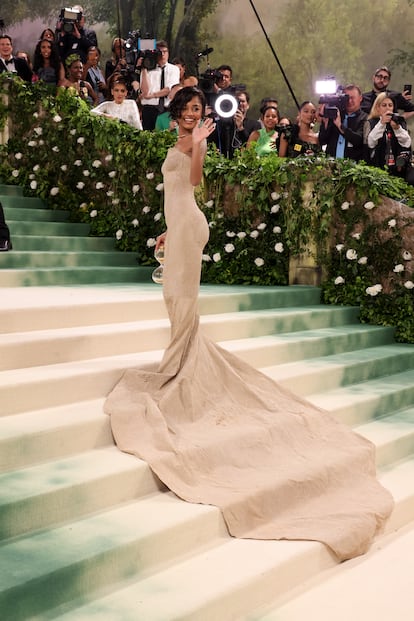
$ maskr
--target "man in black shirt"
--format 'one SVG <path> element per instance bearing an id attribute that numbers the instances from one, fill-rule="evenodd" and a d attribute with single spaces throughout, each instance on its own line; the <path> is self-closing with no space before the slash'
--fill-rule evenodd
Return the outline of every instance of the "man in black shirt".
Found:
<path id="1" fill-rule="evenodd" d="M 414 115 L 414 105 L 412 102 L 412 94 L 406 91 L 400 93 L 396 91 L 389 90 L 389 85 L 391 77 L 391 72 L 386 66 L 382 66 L 375 71 L 373 77 L 373 88 L 371 91 L 363 93 L 361 109 L 368 114 L 371 110 L 373 104 L 378 94 L 382 92 L 387 92 L 388 96 L 394 101 L 396 111 L 398 110 L 402 111 L 406 120 Z"/>

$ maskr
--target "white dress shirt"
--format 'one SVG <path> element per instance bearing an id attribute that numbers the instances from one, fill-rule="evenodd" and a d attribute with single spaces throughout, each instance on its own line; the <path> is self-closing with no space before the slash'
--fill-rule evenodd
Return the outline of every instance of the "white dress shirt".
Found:
<path id="1" fill-rule="evenodd" d="M 164 86 L 170 88 L 180 82 L 180 74 L 179 67 L 170 63 L 166 63 L 164 67 Z M 156 92 L 161 90 L 161 77 L 162 69 L 158 64 L 156 68 L 147 72 L 147 77 L 149 89 L 149 94 Z M 159 98 L 157 97 L 146 98 L 142 97 L 141 101 L 142 105 L 150 105 L 157 106 L 159 103 Z M 169 106 L 170 101 L 168 97 L 165 97 L 164 101 L 165 103 L 165 108 Z"/>

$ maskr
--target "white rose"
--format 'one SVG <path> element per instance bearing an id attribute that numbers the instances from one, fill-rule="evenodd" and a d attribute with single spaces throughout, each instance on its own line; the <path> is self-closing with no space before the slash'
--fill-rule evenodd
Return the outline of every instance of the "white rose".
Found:
<path id="1" fill-rule="evenodd" d="M 116 232 L 116 239 L 119 240 L 121 239 L 123 235 L 123 231 L 120 229 L 119 228 Z"/>
<path id="2" fill-rule="evenodd" d="M 37 142 L 33 140 L 32 140 L 28 142 L 28 146 L 31 147 L 35 147 L 37 144 Z"/>
<path id="3" fill-rule="evenodd" d="M 74 163 L 74 165 L 78 167 L 82 165 L 82 161 L 78 159 L 79 160 L 75 160 Z"/>
<path id="4" fill-rule="evenodd" d="M 361 236 L 361 234 L 359 233 L 354 233 L 352 236 L 354 239 L 359 240 Z"/>
<path id="5" fill-rule="evenodd" d="M 56 123 L 58 123 L 62 121 L 62 117 L 61 117 L 57 114 L 55 114 L 54 118 L 53 116 L 53 121 Z"/>
<path id="6" fill-rule="evenodd" d="M 69 133 L 71 134 L 69 135 L 73 135 L 71 136 L 75 135 L 77 130 L 75 129 L 71 129 Z"/>
<path id="7" fill-rule="evenodd" d="M 15 159 L 19 160 L 22 159 L 23 156 L 22 153 L 19 152 L 15 154 Z"/>
<path id="8" fill-rule="evenodd" d="M 104 188 L 104 184 L 101 182 L 97 182 L 95 187 L 97 188 L 95 189 L 102 189 Z"/>
<path id="9" fill-rule="evenodd" d="M 205 205 L 208 209 L 209 208 L 213 207 L 214 203 L 214 201 L 212 200 L 210 200 L 206 202 Z"/>
<path id="10" fill-rule="evenodd" d="M 148 206 L 144 206 L 142 210 L 142 213 L 145 214 L 146 214 L 150 212 L 150 207 Z"/>
<path id="11" fill-rule="evenodd" d="M 336 247 L 337 251 L 339 252 L 344 248 L 344 244 L 337 244 Z"/>
<path id="12" fill-rule="evenodd" d="M 113 199 L 112 200 L 112 205 L 118 205 L 120 203 L 120 199 L 119 198 L 115 198 Z"/>
<path id="13" fill-rule="evenodd" d="M 257 227 L 257 229 L 261 231 L 265 230 L 265 229 L 267 225 L 266 223 L 260 223 Z"/>
<path id="14" fill-rule="evenodd" d="M 163 213 L 159 212 L 155 214 L 154 217 L 154 221 L 159 221 L 161 218 L 162 214 Z"/>
<path id="15" fill-rule="evenodd" d="M 259 236 L 259 232 L 256 230 L 255 230 L 251 232 L 250 235 L 251 238 L 255 239 Z"/>
<path id="16" fill-rule="evenodd" d="M 213 254 L 213 258 L 212 256 L 214 262 L 219 262 L 221 259 L 221 254 L 217 252 L 218 253 Z"/>
<path id="17" fill-rule="evenodd" d="M 34 190 L 37 188 L 37 181 L 33 180 L 32 182 L 31 180 L 30 187 L 33 191 Z"/>
<path id="18" fill-rule="evenodd" d="M 106 193 L 107 196 L 110 197 L 114 195 L 114 191 L 112 190 L 108 190 Z"/>
<path id="19" fill-rule="evenodd" d="M 348 210 L 349 208 L 349 202 L 346 201 L 342 203 L 341 208 L 343 210 Z"/>
<path id="20" fill-rule="evenodd" d="M 163 190 L 164 186 L 164 184 L 163 183 L 159 183 L 156 187 L 155 189 L 160 192 Z"/>
<path id="21" fill-rule="evenodd" d="M 83 170 L 83 175 L 86 177 L 90 176 L 90 171 L 86 170 Z"/>
<path id="22" fill-rule="evenodd" d="M 92 166 L 95 168 L 99 168 L 102 164 L 100 160 L 95 160 L 92 162 Z"/>
<path id="23" fill-rule="evenodd" d="M 98 212 L 97 211 L 95 208 L 94 211 L 93 209 L 90 213 L 90 216 L 91 218 L 95 218 L 96 217 Z"/>
<path id="24" fill-rule="evenodd" d="M 335 279 L 334 284 L 336 285 L 340 284 L 344 284 L 345 282 L 344 278 L 341 276 L 339 276 Z"/>
<path id="25" fill-rule="evenodd" d="M 260 267 L 264 265 L 264 259 L 259 257 L 255 259 L 254 262 L 257 267 Z"/>
<path id="26" fill-rule="evenodd" d="M 134 184 L 136 185 L 133 185 L 132 190 L 133 194 L 135 194 L 139 191 L 140 187 L 138 184 Z"/>
<path id="27" fill-rule="evenodd" d="M 211 261 L 211 257 L 207 254 L 203 254 L 202 257 L 202 261 L 207 262 Z"/>
<path id="28" fill-rule="evenodd" d="M 52 151 L 56 153 L 60 152 L 59 151 L 59 148 L 56 144 L 54 147 L 53 145 Z"/>
<path id="29" fill-rule="evenodd" d="M 42 135 L 43 131 L 44 130 L 40 127 L 36 127 L 35 126 L 34 131 L 38 136 Z"/>
<path id="30" fill-rule="evenodd" d="M 281 232 L 281 228 L 280 226 L 277 226 L 273 227 L 273 233 L 276 234 L 280 234 Z"/>
<path id="31" fill-rule="evenodd" d="M 152 180 L 154 177 L 154 173 L 152 172 L 150 172 L 146 174 L 146 178 L 149 180 Z"/>
<path id="32" fill-rule="evenodd" d="M 404 283 L 404 287 L 408 289 L 413 289 L 414 287 L 414 283 L 411 281 L 409 280 Z"/>
<path id="33" fill-rule="evenodd" d="M 226 236 L 230 238 L 231 238 L 235 237 L 235 233 L 232 231 L 226 231 Z"/>
<path id="34" fill-rule="evenodd" d="M 138 218 L 137 220 L 136 218 L 132 220 L 131 223 L 135 228 L 138 227 L 139 223 Z"/>
<path id="35" fill-rule="evenodd" d="M 83 145 L 85 141 L 85 138 L 83 137 L 78 137 L 77 142 L 78 144 Z"/>
<path id="36" fill-rule="evenodd" d="M 402 254 L 403 259 L 407 261 L 411 260 L 412 259 L 412 255 L 409 251 L 405 250 L 404 250 Z"/>
<path id="37" fill-rule="evenodd" d="M 279 242 L 274 246 L 274 250 L 279 253 L 281 253 L 285 250 L 284 249 L 283 243 Z"/>
<path id="38" fill-rule="evenodd" d="M 19 170 L 15 169 L 12 172 L 12 176 L 16 178 L 17 177 L 19 176 Z"/>
<path id="39" fill-rule="evenodd" d="M 111 154 L 109 154 L 105 156 L 105 161 L 108 162 L 112 161 L 113 157 L 113 155 Z"/>
<path id="40" fill-rule="evenodd" d="M 392 228 L 396 226 L 396 220 L 394 219 L 392 219 L 388 221 L 388 227 Z"/>
<path id="41" fill-rule="evenodd" d="M 246 237 L 246 233 L 242 231 L 243 232 L 239 232 L 238 231 L 237 236 L 239 239 L 244 239 Z"/>
<path id="42" fill-rule="evenodd" d="M 280 209 L 280 205 L 278 204 L 274 204 L 271 208 L 271 213 L 278 213 Z"/>
<path id="43" fill-rule="evenodd" d="M 40 167 L 37 163 L 34 167 L 33 165 L 33 171 L 36 172 L 40 169 Z"/>
<path id="44" fill-rule="evenodd" d="M 147 241 L 147 247 L 154 247 L 156 244 L 156 239 L 154 238 L 149 238 Z"/>
<path id="45" fill-rule="evenodd" d="M 224 250 L 228 253 L 230 253 L 234 251 L 235 250 L 235 246 L 233 244 L 229 243 L 224 246 Z"/>
<path id="46" fill-rule="evenodd" d="M 359 257 L 358 262 L 359 264 L 363 265 L 367 264 L 368 259 L 366 258 L 368 257 L 364 256 L 360 258 Z"/>
<path id="47" fill-rule="evenodd" d="M 116 175 L 116 171 L 110 171 L 108 174 L 109 178 L 114 178 Z"/>
<path id="48" fill-rule="evenodd" d="M 52 187 L 50 191 L 50 195 L 52 196 L 56 196 L 59 192 L 59 188 L 57 187 Z"/>
<path id="49" fill-rule="evenodd" d="M 364 204 L 364 208 L 368 210 L 372 210 L 375 206 L 375 204 L 371 201 L 369 201 Z"/>
<path id="50" fill-rule="evenodd" d="M 366 293 L 367 294 L 373 297 L 379 294 L 381 290 L 382 289 L 381 285 L 373 285 L 375 286 L 367 287 L 366 290 L 365 289 Z M 380 286 L 381 288 L 379 288 Z"/>
<path id="51" fill-rule="evenodd" d="M 76 186 L 77 189 L 81 190 L 85 187 L 85 183 L 83 182 L 78 182 Z"/>
<path id="52" fill-rule="evenodd" d="M 349 260 L 355 260 L 359 257 L 357 257 L 357 252 L 353 249 L 348 249 L 346 253 L 346 258 Z"/>
<path id="53" fill-rule="evenodd" d="M 68 170 L 68 166 L 65 164 L 64 164 L 60 167 L 63 172 L 67 171 Z"/>
<path id="54" fill-rule="evenodd" d="M 393 268 L 393 272 L 397 273 L 405 271 L 404 270 L 404 266 L 402 264 L 398 264 Z"/>
<path id="55" fill-rule="evenodd" d="M 272 192 L 271 194 L 271 198 L 273 201 L 277 201 L 280 197 L 280 196 L 281 195 L 276 192 Z"/>

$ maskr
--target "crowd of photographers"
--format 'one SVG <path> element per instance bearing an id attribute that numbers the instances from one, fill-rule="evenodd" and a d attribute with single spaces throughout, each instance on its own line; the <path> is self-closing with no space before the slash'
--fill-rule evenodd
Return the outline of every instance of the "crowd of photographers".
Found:
<path id="1" fill-rule="evenodd" d="M 414 185 L 414 171 L 412 167 L 411 137 L 407 129 L 407 119 L 414 115 L 410 85 L 405 85 L 401 92 L 389 90 L 391 71 L 383 65 L 374 72 L 372 90 L 365 93 L 354 83 L 328 93 L 323 91 L 317 105 L 308 100 L 301 104 L 295 119 L 281 118 L 276 98 L 267 97 L 260 102 L 260 119 L 249 118 L 250 96 L 244 84 L 234 84 L 231 66 L 224 64 L 196 76 L 187 76 L 185 62 L 181 57 L 170 60 L 167 42 L 141 38 L 140 31 L 131 32 L 127 40 L 115 36 L 112 42 L 111 56 L 102 68 L 96 33 L 86 28 L 83 8 L 79 5 L 62 10 L 55 30 L 47 28 L 41 34 L 35 49 L 32 66 L 26 52 L 13 52 L 12 40 L 7 34 L 0 35 L 0 70 L 17 74 L 25 81 L 42 80 L 53 87 L 70 88 L 91 105 L 93 113 L 128 123 L 138 129 L 176 131 L 176 123 L 169 118 L 168 107 L 179 88 L 197 85 L 204 93 L 207 103 L 207 114 L 215 117 L 216 129 L 210 138 L 225 157 L 231 158 L 237 148 L 255 148 L 259 157 L 272 153 L 284 157 L 311 156 L 321 152 L 335 158 L 347 158 L 387 169 L 390 173 L 404 177 L 407 182 Z M 214 50 L 206 47 L 197 57 L 207 55 Z"/>

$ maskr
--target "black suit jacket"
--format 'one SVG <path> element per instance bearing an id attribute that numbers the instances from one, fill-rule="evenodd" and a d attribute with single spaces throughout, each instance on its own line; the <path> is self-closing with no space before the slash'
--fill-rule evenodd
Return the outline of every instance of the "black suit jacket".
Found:
<path id="1" fill-rule="evenodd" d="M 22 79 L 27 82 L 31 82 L 32 78 L 32 72 L 29 67 L 27 63 L 23 58 L 19 58 L 13 57 L 15 67 L 17 75 Z M 0 73 L 9 71 L 8 66 L 4 64 L 4 62 L 0 59 Z"/>
<path id="2" fill-rule="evenodd" d="M 363 132 L 365 120 L 367 119 L 367 114 L 360 109 L 354 117 L 348 118 L 348 127 L 344 128 L 345 148 L 344 157 L 358 161 L 364 158 Z M 332 120 L 329 120 L 326 130 L 322 122 L 319 133 L 319 140 L 321 145 L 327 145 L 326 150 L 326 154 L 335 157 L 337 144 L 340 133 L 337 127 L 333 124 Z"/>

